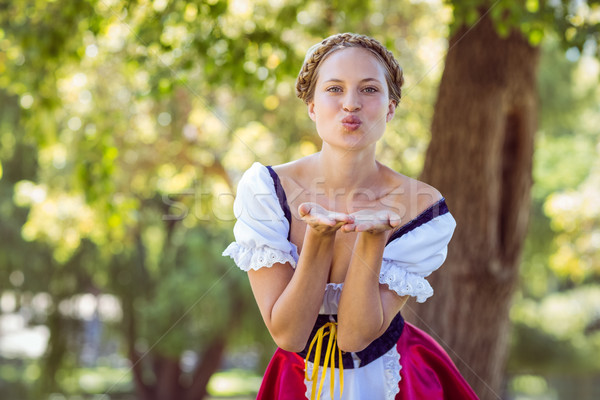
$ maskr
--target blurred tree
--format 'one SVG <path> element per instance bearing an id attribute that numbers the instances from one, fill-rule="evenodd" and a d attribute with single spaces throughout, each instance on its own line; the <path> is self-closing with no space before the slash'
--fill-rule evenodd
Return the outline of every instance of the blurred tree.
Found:
<path id="1" fill-rule="evenodd" d="M 0 272 L 8 277 L 16 271 L 25 275 L 23 291 L 48 292 L 54 301 L 47 321 L 52 333 L 44 371 L 77 364 L 58 305 L 61 300 L 82 292 L 99 290 L 119 296 L 124 320 L 117 327 L 123 336 L 139 398 L 202 398 L 210 375 L 216 370 L 228 342 L 244 343 L 244 338 L 267 336 L 243 275 L 232 271 L 231 263 L 219 256 L 230 237 L 232 195 L 238 175 L 256 160 L 274 164 L 314 152 L 319 144 L 302 105 L 294 98 L 293 79 L 310 44 L 338 31 L 357 31 L 375 36 L 399 54 L 409 84 L 400 110 L 379 150 L 385 162 L 409 175 L 420 171 L 427 134 L 424 125 L 433 113 L 432 104 L 438 73 L 429 67 L 438 61 L 427 52 L 446 34 L 446 9 L 423 1 L 406 4 L 385 1 L 330 3 L 302 0 L 289 2 L 203 1 L 121 1 L 43 2 L 31 0 L 20 2 L 0 1 L 0 89 L 2 103 L 0 186 L 2 190 L 2 234 L 12 238 L 2 245 Z M 459 223 L 445 274 L 432 276 L 437 296 L 423 309 L 424 321 L 480 376 L 470 380 L 484 399 L 498 391 L 504 365 L 508 305 L 514 288 L 521 245 L 526 226 L 536 102 L 535 84 L 537 48 L 546 30 L 556 30 L 564 41 L 580 50 L 592 31 L 579 2 L 549 5 L 535 1 L 490 3 L 452 2 L 455 20 L 432 128 L 433 138 L 422 177 L 444 192 Z M 60 374 L 44 373 L 47 390 L 61 390 Z M 192 350 L 200 357 L 191 370 L 180 361 L 184 350 Z"/>
<path id="2" fill-rule="evenodd" d="M 78 348 L 71 342 L 71 332 L 80 328 L 61 313 L 59 303 L 84 292 L 108 292 L 119 297 L 123 318 L 116 328 L 121 332 L 138 396 L 142 399 L 203 398 L 210 375 L 218 368 L 228 342 L 241 345 L 262 337 L 272 346 L 243 274 L 233 270 L 230 261 L 219 256 L 230 238 L 233 219 L 231 208 L 235 180 L 256 160 L 275 164 L 317 151 L 318 139 L 301 103 L 294 96 L 293 81 L 308 47 L 325 36 L 338 31 L 389 32 L 379 39 L 398 49 L 415 82 L 426 61 L 417 50 L 420 43 L 435 44 L 444 33 L 429 16 L 435 10 L 431 5 L 387 5 L 388 13 L 378 3 L 348 2 L 338 6 L 309 1 L 279 3 L 263 2 L 185 1 L 165 2 L 88 1 L 77 3 L 31 1 L 0 3 L 1 93 L 8 100 L 1 139 L 16 149 L 30 147 L 26 157 L 19 160 L 17 151 L 4 151 L 2 158 L 7 216 L 15 210 L 22 216 L 12 219 L 13 229 L 6 234 L 18 238 L 21 246 L 41 245 L 43 261 L 37 270 L 30 266 L 30 251 L 10 267 L 25 275 L 26 291 L 48 293 L 52 300 L 47 321 L 51 334 L 39 392 L 68 391 L 62 370 L 78 366 Z M 395 167 L 414 173 L 420 169 L 422 151 L 436 75 L 422 76 L 406 101 L 409 109 L 394 126 L 403 133 L 389 135 L 379 151 Z M 198 360 L 191 369 L 180 361 L 185 350 L 196 352 Z M 401 161 L 397 156 L 398 146 L 418 155 Z M 33 277 L 48 276 L 35 287 Z M 426 33 L 413 34 L 414 25 Z"/>
<path id="3" fill-rule="evenodd" d="M 598 43 L 598 21 L 590 17 L 590 7 L 597 11 L 598 3 L 518 1 L 500 2 L 483 1 L 465 2 L 454 1 L 453 6 L 455 18 L 433 118 L 432 137 L 427 153 L 422 178 L 445 194 L 459 224 L 446 263 L 447 273 L 431 276 L 432 285 L 437 288 L 435 297 L 425 305 L 416 308 L 416 314 L 421 315 L 420 325 L 440 336 L 464 374 L 482 399 L 497 399 L 501 391 L 508 347 L 509 329 L 509 309 L 518 280 L 521 251 L 529 220 L 532 159 L 538 112 L 537 77 L 540 43 L 546 31 L 556 30 L 567 46 L 581 50 L 586 42 Z"/>
<path id="4" fill-rule="evenodd" d="M 596 206 L 598 197 L 598 159 L 600 135 L 596 127 L 600 116 L 600 93 L 598 86 L 600 63 L 585 52 L 581 54 L 561 51 L 551 39 L 543 46 L 542 61 L 545 68 L 540 71 L 539 86 L 541 103 L 540 128 L 534 165 L 533 222 L 526 245 L 522 269 L 521 295 L 517 296 L 511 311 L 516 333 L 513 337 L 508 367 L 509 373 L 536 373 L 547 377 L 549 385 L 565 394 L 558 397 L 595 398 L 589 391 L 593 386 L 573 382 L 570 386 L 558 384 L 552 374 L 574 380 L 573 375 L 597 375 L 600 365 L 588 355 L 600 352 L 600 333 L 598 329 L 600 310 L 598 235 L 600 215 Z M 545 354 L 532 357 L 528 349 Z M 534 348 L 531 344 L 534 340 L 539 344 Z"/>
<path id="5" fill-rule="evenodd" d="M 509 374 L 527 373 L 571 375 L 585 373 L 597 374 L 599 367 L 588 355 L 600 352 L 598 325 L 600 311 L 597 284 L 600 273 L 597 254 L 598 245 L 593 243 L 598 234 L 599 217 L 595 205 L 598 195 L 593 182 L 598 173 L 598 159 L 600 135 L 596 127 L 600 116 L 600 93 L 598 86 L 600 62 L 585 52 L 575 58 L 572 51 L 565 53 L 554 37 L 550 37 L 543 42 L 538 82 L 540 102 L 540 126 L 536 143 L 533 174 L 535 183 L 532 193 L 532 221 L 525 246 L 521 271 L 520 291 L 515 298 L 511 313 L 515 333 L 512 338 L 508 369 Z"/>

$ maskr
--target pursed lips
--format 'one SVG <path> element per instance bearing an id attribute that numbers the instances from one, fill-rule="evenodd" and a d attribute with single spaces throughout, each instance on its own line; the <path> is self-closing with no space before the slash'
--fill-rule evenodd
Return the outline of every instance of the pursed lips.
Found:
<path id="1" fill-rule="evenodd" d="M 341 121 L 341 122 L 345 129 L 350 130 L 348 131 L 353 131 L 359 128 L 362 123 L 362 121 L 356 116 L 351 115 L 344 117 Z"/>

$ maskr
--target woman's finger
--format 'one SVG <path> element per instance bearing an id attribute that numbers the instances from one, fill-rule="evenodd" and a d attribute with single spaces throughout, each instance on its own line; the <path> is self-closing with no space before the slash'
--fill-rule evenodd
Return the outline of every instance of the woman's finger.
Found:
<path id="1" fill-rule="evenodd" d="M 346 233 L 355 231 L 356 227 L 356 224 L 352 223 L 347 223 L 343 225 L 342 224 L 341 230 Z"/>
<path id="2" fill-rule="evenodd" d="M 354 218 L 348 214 L 336 212 L 329 212 L 327 216 L 328 218 L 336 221 L 339 222 L 349 223 L 354 222 Z"/>
<path id="3" fill-rule="evenodd" d="M 388 211 L 386 217 L 387 223 L 393 228 L 398 227 L 401 222 L 401 218 L 397 213 L 390 211 Z"/>
<path id="4" fill-rule="evenodd" d="M 304 216 L 303 215 L 302 220 L 313 227 L 325 226 L 330 227 L 335 227 L 338 223 L 341 227 L 345 222 L 339 222 L 335 220 L 322 215 L 314 215 L 308 214 Z"/>
<path id="5" fill-rule="evenodd" d="M 303 203 L 299 205 L 298 210 L 299 213 L 301 217 L 303 217 L 310 214 L 313 208 L 313 204 L 311 203 Z"/>

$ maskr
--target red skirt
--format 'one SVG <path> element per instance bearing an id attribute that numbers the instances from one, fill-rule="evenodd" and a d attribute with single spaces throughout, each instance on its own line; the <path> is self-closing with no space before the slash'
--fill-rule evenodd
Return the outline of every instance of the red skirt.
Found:
<path id="1" fill-rule="evenodd" d="M 396 346 L 398 352 L 401 356 L 401 363 L 399 392 L 394 399 L 399 400 L 409 400 L 466 399 L 479 399 L 461 375 L 455 365 L 442 347 L 427 334 L 409 323 L 405 322 L 404 328 Z M 262 400 L 306 400 L 305 394 L 306 390 L 305 382 L 304 359 L 295 353 L 277 349 L 267 368 L 257 399 Z"/>

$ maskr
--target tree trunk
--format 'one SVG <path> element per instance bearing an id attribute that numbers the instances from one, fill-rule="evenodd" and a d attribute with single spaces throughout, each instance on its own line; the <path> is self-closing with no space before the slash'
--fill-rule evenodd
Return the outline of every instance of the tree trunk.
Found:
<path id="1" fill-rule="evenodd" d="M 210 378 L 220 367 L 227 343 L 227 339 L 226 335 L 217 335 L 207 347 L 206 351 L 203 355 L 202 360 L 195 370 L 191 386 L 186 392 L 184 399 L 187 400 L 202 400 L 207 394 L 207 386 Z"/>
<path id="2" fill-rule="evenodd" d="M 156 389 L 156 393 L 155 400 L 165 400 L 180 399 L 183 391 L 180 382 L 180 378 L 181 370 L 178 358 L 167 357 L 156 354 L 153 355 L 157 364 L 157 372 L 156 376 L 157 380 Z"/>
<path id="3" fill-rule="evenodd" d="M 149 385 L 144 379 L 143 366 L 142 362 L 144 355 L 140 355 L 135 348 L 136 330 L 133 305 L 129 298 L 124 300 L 123 307 L 124 311 L 123 315 L 124 317 L 125 335 L 128 357 L 131 364 L 131 371 L 137 397 L 140 400 L 155 400 L 153 395 L 154 389 L 153 385 Z"/>
<path id="4" fill-rule="evenodd" d="M 526 234 L 530 202 L 533 144 L 537 121 L 536 77 L 538 60 L 538 49 L 530 46 L 520 33 L 514 32 L 505 38 L 498 37 L 489 18 L 485 17 L 472 28 L 461 28 L 451 38 L 432 123 L 432 138 L 427 153 L 422 180 L 438 188 L 446 198 L 451 212 L 457 221 L 457 229 L 449 247 L 448 258 L 442 270 L 428 278 L 435 290 L 435 296 L 422 305 L 411 305 L 409 310 L 414 312 L 414 322 L 434 336 L 446 349 L 481 399 L 500 399 L 506 360 L 509 331 L 509 309 L 517 281 L 522 244 Z"/>
<path id="5" fill-rule="evenodd" d="M 232 284 L 230 292 L 232 296 L 234 296 L 230 305 L 230 313 L 229 321 L 226 326 L 228 327 L 227 331 L 213 338 L 207 347 L 201 362 L 197 365 L 193 375 L 192 382 L 184 398 L 186 400 L 199 400 L 204 398 L 207 394 L 207 385 L 211 377 L 220 367 L 221 363 L 229 338 L 229 334 L 238 330 L 240 319 L 240 315 L 244 313 L 246 309 L 246 305 L 243 296 L 240 295 L 240 291 Z"/>
<path id="6" fill-rule="evenodd" d="M 51 309 L 47 316 L 47 323 L 50 333 L 47 349 L 43 361 L 43 369 L 44 373 L 39 381 L 40 387 L 37 389 L 42 393 L 46 393 L 59 392 L 61 388 L 57 380 L 57 373 L 64 364 L 65 356 L 68 352 L 67 339 L 68 330 L 67 319 L 61 315 L 58 306 L 59 302 L 65 299 L 65 296 L 58 295 L 54 297 L 54 303 L 51 307 Z M 68 323 L 71 324 L 70 320 Z"/>

